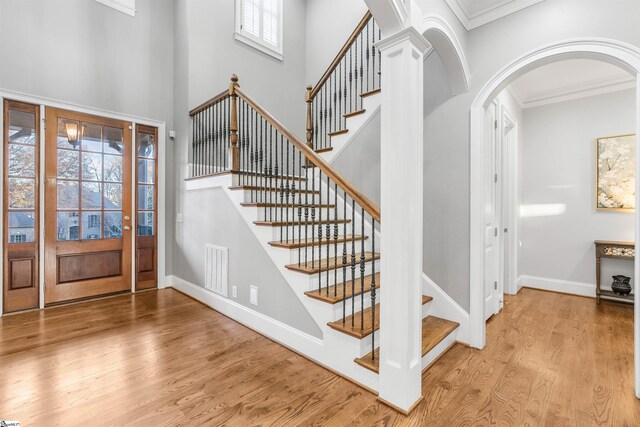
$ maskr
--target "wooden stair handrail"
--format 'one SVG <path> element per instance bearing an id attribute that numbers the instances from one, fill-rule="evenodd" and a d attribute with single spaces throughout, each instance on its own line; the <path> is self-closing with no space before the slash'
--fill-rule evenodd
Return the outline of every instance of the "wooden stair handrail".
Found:
<path id="1" fill-rule="evenodd" d="M 372 17 L 372 13 L 368 10 L 346 42 L 336 56 L 318 82 L 313 88 L 311 92 L 308 96 L 308 100 L 313 100 L 329 77 L 349 50 L 351 46 L 355 41 L 357 37 L 367 24 Z"/>
<path id="2" fill-rule="evenodd" d="M 236 80 L 232 85 L 230 89 L 254 109 L 278 131 L 282 134 L 303 153 L 307 160 L 321 170 L 343 190 L 368 213 L 371 215 L 374 220 L 380 222 L 380 208 L 371 201 L 340 174 L 336 171 L 313 150 L 298 138 L 274 117 L 259 105 L 249 96 L 241 90 Z"/>
<path id="3" fill-rule="evenodd" d="M 224 99 L 230 95 L 229 90 L 224 90 L 224 91 L 215 96 L 189 111 L 189 116 L 193 116 L 199 113 L 216 104 Z"/>

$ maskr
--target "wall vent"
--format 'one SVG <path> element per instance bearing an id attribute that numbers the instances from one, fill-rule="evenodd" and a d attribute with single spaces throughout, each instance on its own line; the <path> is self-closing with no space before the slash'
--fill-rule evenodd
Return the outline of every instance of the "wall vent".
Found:
<path id="1" fill-rule="evenodd" d="M 228 248 L 209 244 L 205 244 L 205 288 L 224 297 L 228 297 L 228 289 L 229 285 L 228 274 Z"/>

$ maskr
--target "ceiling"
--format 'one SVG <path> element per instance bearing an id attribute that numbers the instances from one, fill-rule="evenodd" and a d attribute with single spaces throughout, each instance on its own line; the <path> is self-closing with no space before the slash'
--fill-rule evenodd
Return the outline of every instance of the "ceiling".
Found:
<path id="1" fill-rule="evenodd" d="M 467 30 L 473 29 L 538 3 L 544 0 L 445 0 L 454 13 Z"/>
<path id="2" fill-rule="evenodd" d="M 537 68 L 521 76 L 509 86 L 510 91 L 519 102 L 523 108 L 527 108 L 620 90 L 631 88 L 635 87 L 635 80 L 633 76 L 619 67 L 601 61 L 586 59 L 572 59 L 552 63 Z"/>

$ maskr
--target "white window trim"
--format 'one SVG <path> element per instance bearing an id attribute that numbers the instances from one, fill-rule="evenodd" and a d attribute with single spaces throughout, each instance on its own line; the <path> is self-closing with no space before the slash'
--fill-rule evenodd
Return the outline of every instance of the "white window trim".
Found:
<path id="1" fill-rule="evenodd" d="M 235 26 L 235 39 L 248 45 L 281 61 L 284 59 L 283 50 L 283 24 L 284 20 L 283 15 L 283 0 L 278 0 L 278 5 L 280 13 L 278 31 L 278 39 L 279 45 L 276 47 L 267 43 L 261 39 L 250 34 L 242 30 L 242 24 L 243 20 L 242 11 L 242 0 L 236 0 L 235 3 L 236 7 Z"/>
<path id="2" fill-rule="evenodd" d="M 135 0 L 131 1 L 132 6 L 129 6 L 118 0 L 95 0 L 103 4 L 135 18 L 136 13 L 135 4 Z"/>

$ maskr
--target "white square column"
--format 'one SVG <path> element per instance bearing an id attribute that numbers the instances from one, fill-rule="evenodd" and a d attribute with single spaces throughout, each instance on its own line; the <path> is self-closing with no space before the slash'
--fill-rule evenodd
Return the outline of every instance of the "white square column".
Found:
<path id="1" fill-rule="evenodd" d="M 384 289 L 380 301 L 381 313 L 380 342 L 379 399 L 403 411 L 409 411 L 421 398 L 421 358 L 423 221 L 423 58 L 431 45 L 412 27 L 408 27 L 376 43 L 381 52 L 381 98 L 381 225 L 384 238 L 381 242 L 381 283 Z"/>

